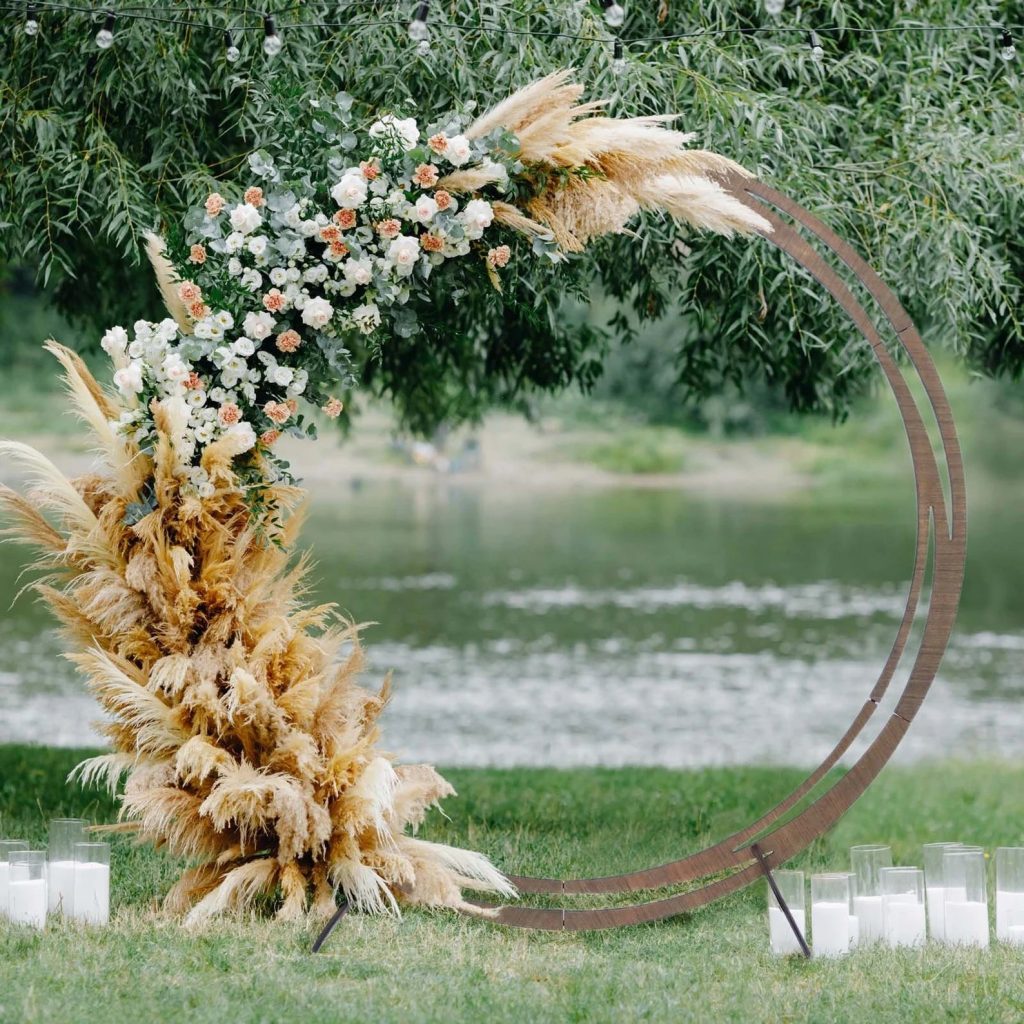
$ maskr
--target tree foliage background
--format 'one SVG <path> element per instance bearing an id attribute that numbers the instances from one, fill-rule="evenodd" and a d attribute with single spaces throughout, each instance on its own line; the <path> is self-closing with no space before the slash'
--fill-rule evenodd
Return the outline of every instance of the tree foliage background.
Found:
<path id="1" fill-rule="evenodd" d="M 918 321 L 929 344 L 951 346 L 985 374 L 1017 378 L 1024 367 L 1024 238 L 1024 86 L 1017 62 L 1001 61 L 995 30 L 916 30 L 922 25 L 1015 25 L 1024 21 L 1024 4 L 965 0 L 868 0 L 788 5 L 779 19 L 765 13 L 761 0 L 630 0 L 622 29 L 627 67 L 616 74 L 610 31 L 595 0 L 436 0 L 431 6 L 432 52 L 420 57 L 405 32 L 412 9 L 381 0 L 277 4 L 284 51 L 272 60 L 262 54 L 262 12 L 225 4 L 134 0 L 164 22 L 118 20 L 115 46 L 100 52 L 93 41 L 104 10 L 65 12 L 39 4 L 41 29 L 34 38 L 23 33 L 24 4 L 0 4 L 0 266 L 33 268 L 55 304 L 98 335 L 106 325 L 158 315 L 158 299 L 139 257 L 142 232 L 173 224 L 219 180 L 243 180 L 249 151 L 297 136 L 318 145 L 308 100 L 345 89 L 369 115 L 391 109 L 428 119 L 449 108 L 479 109 L 553 68 L 574 66 L 590 97 L 607 96 L 616 115 L 678 111 L 682 128 L 699 132 L 698 144 L 732 156 L 812 210 L 866 253 Z M 415 429 L 474 416 L 492 404 L 522 402 L 534 393 L 595 382 L 610 344 L 629 343 L 648 321 L 659 321 L 681 394 L 691 402 L 745 384 L 781 395 L 795 409 L 841 415 L 874 374 L 870 352 L 812 282 L 768 245 L 696 235 L 657 217 L 646 217 L 637 236 L 606 240 L 562 270 L 534 264 L 514 278 L 505 302 L 483 287 L 436 295 L 436 327 L 362 362 L 363 382 L 391 398 Z M 234 66 L 224 60 L 223 30 L 231 27 L 244 55 Z M 806 31 L 819 31 L 827 56 L 820 65 L 812 61 Z M 585 315 L 593 296 L 612 296 L 609 316 Z M 14 337 L 3 344 L 37 344 L 40 339 Z"/>

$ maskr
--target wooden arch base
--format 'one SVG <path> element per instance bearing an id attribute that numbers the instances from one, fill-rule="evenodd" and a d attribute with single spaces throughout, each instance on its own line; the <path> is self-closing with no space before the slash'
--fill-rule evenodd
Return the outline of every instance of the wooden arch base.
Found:
<path id="1" fill-rule="evenodd" d="M 915 562 L 904 613 L 893 647 L 861 710 L 828 757 L 783 801 L 738 833 L 702 851 L 670 863 L 615 876 L 563 880 L 511 875 L 522 894 L 584 895 L 629 893 L 699 883 L 683 892 L 662 899 L 603 909 L 540 908 L 517 905 L 493 907 L 494 921 L 508 926 L 548 930 L 593 930 L 647 923 L 693 910 L 739 890 L 762 876 L 763 869 L 750 848 L 757 842 L 767 867 L 774 868 L 788 860 L 833 826 L 875 778 L 894 752 L 926 695 L 946 649 L 958 607 L 965 562 L 966 504 L 962 460 L 951 411 L 934 365 L 911 319 L 875 271 L 843 240 L 795 202 L 757 180 L 735 176 L 722 183 L 736 198 L 768 219 L 774 230 L 764 238 L 791 256 L 829 291 L 868 342 L 895 396 L 908 437 L 916 484 L 917 534 Z M 835 785 L 797 813 L 791 813 L 838 762 L 875 712 L 905 652 L 930 562 L 932 587 L 919 647 L 895 710 L 863 755 Z M 808 243 L 807 234 L 840 260 L 879 311 L 918 377 L 937 427 L 946 470 L 946 489 L 920 407 L 865 307 L 829 261 Z"/>

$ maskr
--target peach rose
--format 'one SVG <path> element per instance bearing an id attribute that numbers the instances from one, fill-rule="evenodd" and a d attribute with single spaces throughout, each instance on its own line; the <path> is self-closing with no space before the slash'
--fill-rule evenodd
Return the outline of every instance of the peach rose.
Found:
<path id="1" fill-rule="evenodd" d="M 179 299 L 188 304 L 201 300 L 202 296 L 201 290 L 195 283 L 188 281 L 184 281 L 179 284 L 177 291 Z"/>
<path id="2" fill-rule="evenodd" d="M 284 403 L 288 409 L 291 414 L 295 414 L 298 410 L 298 401 L 294 398 L 289 398 Z"/>
<path id="3" fill-rule="evenodd" d="M 203 383 L 197 372 L 192 371 L 187 378 L 183 381 L 183 385 L 186 390 L 198 390 L 202 388 Z"/>
<path id="4" fill-rule="evenodd" d="M 334 222 L 343 230 L 348 230 L 355 226 L 356 222 L 356 214 L 354 210 L 347 209 L 337 210 L 333 217 Z"/>
<path id="5" fill-rule="evenodd" d="M 444 241 L 440 236 L 429 234 L 425 234 L 420 237 L 420 243 L 423 250 L 427 252 L 439 252 L 443 250 L 444 246 Z"/>
<path id="6" fill-rule="evenodd" d="M 349 250 L 347 246 L 339 240 L 337 241 L 331 242 L 330 247 L 331 253 L 335 256 L 340 258 L 348 254 Z"/>
<path id="7" fill-rule="evenodd" d="M 207 214 L 211 217 L 216 217 L 223 210 L 225 203 L 224 198 L 218 193 L 214 192 L 209 195 L 205 202 L 205 209 Z"/>
<path id="8" fill-rule="evenodd" d="M 229 426 L 238 422 L 241 418 L 241 412 L 237 404 L 228 401 L 221 406 L 218 414 L 218 418 L 221 424 L 225 426 Z"/>
<path id="9" fill-rule="evenodd" d="M 507 245 L 502 245 L 488 250 L 487 261 L 490 266 L 494 268 L 504 268 L 510 260 L 511 256 L 511 248 Z"/>
<path id="10" fill-rule="evenodd" d="M 341 234 L 339 227 L 333 224 L 320 228 L 319 236 L 324 242 L 332 243 L 340 240 Z"/>
<path id="11" fill-rule="evenodd" d="M 254 207 L 261 207 L 264 203 L 263 189 L 258 186 L 251 186 L 244 191 L 243 198 L 244 203 L 248 204 Z"/>
<path id="12" fill-rule="evenodd" d="M 401 231 L 401 223 L 396 219 L 390 218 L 379 222 L 376 226 L 377 231 L 381 238 L 390 239 L 397 237 Z"/>
<path id="13" fill-rule="evenodd" d="M 190 248 L 189 262 L 202 265 L 207 260 L 207 253 L 205 247 L 201 244 L 193 244 Z"/>
<path id="14" fill-rule="evenodd" d="M 263 408 L 265 415 L 273 422 L 280 425 L 286 422 L 291 414 L 288 406 L 284 403 L 280 403 L 272 401 L 268 401 Z"/>
<path id="15" fill-rule="evenodd" d="M 262 301 L 265 309 L 271 312 L 280 312 L 285 306 L 287 301 L 285 296 L 278 288 L 273 288 L 265 294 Z"/>
<path id="16" fill-rule="evenodd" d="M 338 417 L 343 410 L 343 404 L 337 397 L 331 397 L 323 407 L 323 411 L 329 418 L 334 419 Z"/>
<path id="17" fill-rule="evenodd" d="M 209 316 L 211 311 L 209 306 L 200 300 L 192 303 L 188 306 L 189 315 L 195 320 L 202 320 Z"/>
<path id="18" fill-rule="evenodd" d="M 436 167 L 430 164 L 419 164 L 413 175 L 413 181 L 422 187 L 429 188 L 437 183 L 439 175 Z"/>
<path id="19" fill-rule="evenodd" d="M 282 352 L 288 353 L 296 351 L 299 347 L 301 343 L 301 337 L 295 330 L 287 329 L 276 336 L 276 347 Z"/>
<path id="20" fill-rule="evenodd" d="M 260 435 L 260 441 L 264 446 L 269 447 L 276 443 L 276 442 L 280 437 L 280 431 L 273 429 L 268 429 Z"/>
<path id="21" fill-rule="evenodd" d="M 362 161 L 359 166 L 363 176 L 367 181 L 371 181 L 377 178 L 380 172 L 378 167 L 374 161 Z"/>
<path id="22" fill-rule="evenodd" d="M 442 133 L 438 133 L 428 138 L 428 145 L 430 149 L 439 154 L 443 153 L 447 147 L 447 137 Z"/>
<path id="23" fill-rule="evenodd" d="M 438 210 L 441 211 L 448 209 L 452 203 L 452 197 L 450 193 L 442 189 L 434 192 L 434 199 L 437 204 Z"/>

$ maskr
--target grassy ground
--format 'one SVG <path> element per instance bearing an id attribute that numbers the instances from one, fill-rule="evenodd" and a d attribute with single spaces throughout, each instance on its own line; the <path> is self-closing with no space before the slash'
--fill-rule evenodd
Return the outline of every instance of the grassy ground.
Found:
<path id="1" fill-rule="evenodd" d="M 408 912 L 402 921 L 349 918 L 316 958 L 308 954 L 312 930 L 255 919 L 223 921 L 192 935 L 158 916 L 155 903 L 174 875 L 175 864 L 163 855 L 121 840 L 114 849 L 114 925 L 89 932 L 57 923 L 40 934 L 0 926 L 0 1019 L 4 1024 L 163 1021 L 230 1022 L 443 1021 L 651 1021 L 922 1022 L 952 1021 L 1017 1022 L 1024 1018 L 1024 954 L 995 946 L 985 953 L 933 948 L 918 952 L 862 951 L 840 962 L 777 961 L 768 954 L 762 885 L 694 914 L 654 925 L 608 933 L 556 934 L 515 932 L 442 913 Z M 450 822 L 435 814 L 430 837 L 468 843 L 507 863 L 533 872 L 613 871 L 670 857 L 753 815 L 797 780 L 799 773 L 784 769 L 723 769 L 687 772 L 647 770 L 559 770 L 451 771 L 462 797 L 449 801 Z M 854 841 L 891 840 L 897 862 L 919 863 L 919 844 L 955 836 L 992 846 L 1020 842 L 1024 812 L 1024 765 L 943 764 L 888 771 L 833 832 L 799 859 L 806 870 L 840 867 Z M 63 785 L 64 774 L 83 752 L 0 746 L 0 834 L 43 838 L 43 821 L 58 814 L 83 814 L 97 821 L 113 817 L 110 799 Z"/>

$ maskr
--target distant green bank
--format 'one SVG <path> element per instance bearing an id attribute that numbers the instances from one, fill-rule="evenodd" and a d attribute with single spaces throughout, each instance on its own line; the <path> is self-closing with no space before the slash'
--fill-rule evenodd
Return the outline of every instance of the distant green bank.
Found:
<path id="1" fill-rule="evenodd" d="M 194 935 L 157 915 L 156 903 L 179 867 L 170 857 L 122 837 L 114 848 L 114 925 L 91 933 L 59 924 L 41 935 L 0 926 L 0 1022 L 133 1023 L 140 1021 L 355 1022 L 694 1021 L 852 1022 L 930 1024 L 936 1021 L 1018 1022 L 1024 1015 L 1024 953 L 994 946 L 987 953 L 931 948 L 921 951 L 865 950 L 839 962 L 779 961 L 768 955 L 763 886 L 756 886 L 708 909 L 656 925 L 607 933 L 537 934 L 509 931 L 444 913 L 409 912 L 402 921 L 349 917 L 317 958 L 307 952 L 314 930 L 255 918 L 221 921 Z M 670 859 L 744 824 L 786 793 L 803 775 L 796 769 L 770 767 L 676 771 L 655 769 L 455 770 L 447 773 L 461 793 L 427 824 L 427 837 L 472 845 L 510 869 L 539 874 L 606 873 Z M 990 847 L 1024 842 L 1024 765 L 939 763 L 888 770 L 836 828 L 797 860 L 806 871 L 842 867 L 851 843 L 889 841 L 897 863 L 920 863 L 920 844 L 945 839 L 967 839 Z M 117 809 L 109 795 L 67 786 L 62 780 L 85 751 L 0 746 L 0 834 L 43 841 L 47 819 L 68 814 L 112 821 Z"/>

